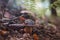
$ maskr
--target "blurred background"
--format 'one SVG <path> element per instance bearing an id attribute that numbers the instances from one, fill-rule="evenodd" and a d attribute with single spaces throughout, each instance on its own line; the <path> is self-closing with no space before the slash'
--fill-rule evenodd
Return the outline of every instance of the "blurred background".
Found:
<path id="1" fill-rule="evenodd" d="M 0 0 L 0 2 L 1 4 L 1 1 L 6 2 L 4 3 L 8 6 L 6 7 L 13 8 L 17 8 L 18 9 L 25 8 L 37 14 L 38 16 L 39 17 L 45 15 L 49 16 L 48 17 L 52 15 L 59 16 L 60 16 L 60 0 L 8 0 L 4 1 L 4 0 Z"/>
<path id="2" fill-rule="evenodd" d="M 55 15 L 60 16 L 59 12 L 60 14 L 60 0 L 10 0 L 8 3 L 11 4 L 9 2 L 12 1 L 11 5 L 13 5 L 13 7 L 20 9 L 20 7 L 25 8 L 37 14 L 38 16 L 39 17 L 43 15 L 45 15 L 49 17 L 49 16 L 53 15 L 57 16 Z M 53 13 L 53 11 L 54 11 L 54 12 Z M 55 11 L 56 11 L 56 12 L 55 13 Z"/>

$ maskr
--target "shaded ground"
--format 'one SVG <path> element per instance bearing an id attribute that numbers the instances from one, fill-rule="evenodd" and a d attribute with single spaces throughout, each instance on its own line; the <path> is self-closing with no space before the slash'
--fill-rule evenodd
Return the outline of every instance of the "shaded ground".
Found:
<path id="1" fill-rule="evenodd" d="M 49 28 L 47 31 L 43 26 L 43 25 L 39 27 L 34 27 L 33 29 L 37 30 L 34 32 L 38 33 L 39 37 L 39 39 L 37 40 L 60 40 L 60 18 L 56 18 L 56 17 L 52 19 L 51 20 L 52 24 L 55 24 L 56 25 L 56 29 L 52 28 Z M 0 40 L 34 40 L 32 35 L 28 33 L 23 33 L 22 31 L 18 32 L 19 31 L 13 31 L 13 29 L 10 33 L 12 34 L 8 34 L 8 36 L 6 35 L 2 36 L 4 35 L 1 36 L 0 34 Z M 50 29 L 52 30 L 49 30 Z"/>

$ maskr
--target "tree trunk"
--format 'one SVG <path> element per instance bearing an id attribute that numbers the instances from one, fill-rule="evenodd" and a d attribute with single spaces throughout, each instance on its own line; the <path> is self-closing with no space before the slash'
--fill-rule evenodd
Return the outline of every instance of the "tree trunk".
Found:
<path id="1" fill-rule="evenodd" d="M 54 4 L 52 8 L 51 6 L 51 10 L 52 16 L 57 16 L 56 7 Z M 56 1 L 58 0 L 50 0 L 50 4 L 52 4 Z"/>

